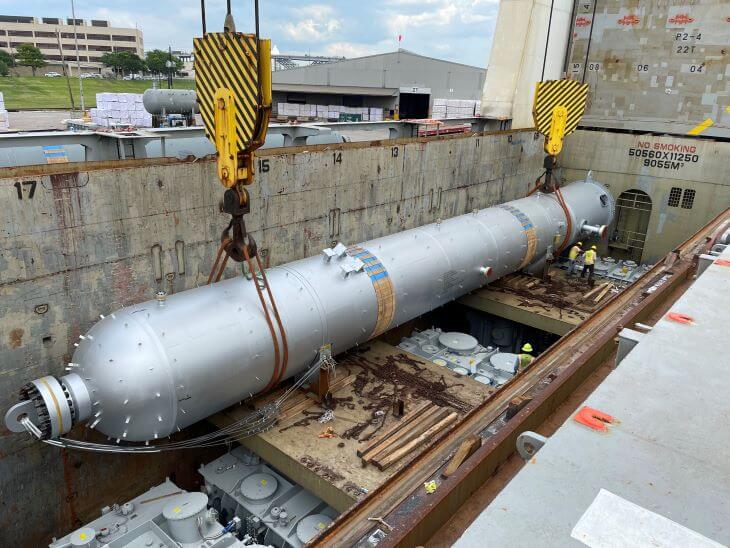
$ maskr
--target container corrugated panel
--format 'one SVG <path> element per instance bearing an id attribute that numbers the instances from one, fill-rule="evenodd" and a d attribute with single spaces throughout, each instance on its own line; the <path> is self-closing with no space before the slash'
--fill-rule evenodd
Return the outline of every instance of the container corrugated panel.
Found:
<path id="1" fill-rule="evenodd" d="M 707 128 L 695 130 L 706 136 L 730 136 L 730 113 L 726 110 L 730 93 L 727 52 L 730 41 L 730 14 L 727 10 L 727 3 L 719 0 L 699 0 L 692 4 L 676 1 L 640 0 L 628 7 L 622 2 L 586 0 L 577 4 L 568 75 L 590 84 L 588 107 L 582 125 L 587 126 L 610 127 L 685 134 L 704 122 Z"/>

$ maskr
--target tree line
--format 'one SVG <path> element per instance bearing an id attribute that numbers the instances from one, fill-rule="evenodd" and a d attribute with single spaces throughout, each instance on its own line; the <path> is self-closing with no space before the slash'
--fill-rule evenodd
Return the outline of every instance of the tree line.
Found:
<path id="1" fill-rule="evenodd" d="M 175 73 L 182 69 L 184 65 L 181 59 L 162 50 L 156 49 L 147 52 L 144 59 L 140 58 L 137 54 L 126 51 L 105 53 L 100 59 L 101 63 L 112 70 L 117 77 L 127 74 L 148 73 L 155 75 L 167 74 L 168 69 L 167 62 L 172 60 L 172 67 Z M 34 76 L 36 75 L 36 69 L 44 67 L 47 63 L 40 49 L 30 44 L 22 44 L 17 47 L 14 56 L 0 49 L 0 76 L 8 76 L 9 68 L 15 66 L 26 66 L 30 67 Z M 70 58 L 66 61 L 73 64 L 75 58 Z"/>

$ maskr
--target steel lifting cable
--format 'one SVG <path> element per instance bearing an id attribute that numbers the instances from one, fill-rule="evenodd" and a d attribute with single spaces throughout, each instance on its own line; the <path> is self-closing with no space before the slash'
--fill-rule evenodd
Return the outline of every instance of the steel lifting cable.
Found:
<path id="1" fill-rule="evenodd" d="M 558 250 L 558 254 L 566 248 L 569 243 L 570 238 L 572 231 L 572 218 L 569 210 L 567 204 L 564 199 L 560 188 L 556 186 L 555 188 L 555 192 L 558 198 L 558 202 L 559 202 L 565 214 L 567 223 L 566 232 L 564 239 Z"/>
<path id="2" fill-rule="evenodd" d="M 256 271 L 252 260 L 248 253 L 248 246 L 243 246 L 243 253 L 253 277 L 260 303 L 261 303 L 274 345 L 275 355 L 275 366 L 273 375 L 262 392 L 266 392 L 283 379 L 288 363 L 288 343 L 284 327 L 272 292 L 266 275 L 264 266 L 258 254 L 255 255 L 257 265 L 270 302 L 281 338 L 283 355 L 280 355 L 279 343 L 263 293 L 256 279 Z M 226 238 L 220 245 L 212 268 L 207 281 L 208 285 L 220 281 L 230 255 L 225 249 L 231 240 Z"/>
<path id="3" fill-rule="evenodd" d="M 572 230 L 572 219 L 570 212 L 562 194 L 560 187 L 553 185 L 553 190 L 556 196 L 556 199 L 562 208 L 566 218 L 566 233 L 562 242 L 557 252 L 560 253 L 568 246 Z M 539 181 L 545 173 L 536 179 L 535 185 L 527 194 L 528 197 L 540 189 Z"/>
<path id="4" fill-rule="evenodd" d="M 256 256 L 257 264 L 263 280 L 279 329 L 282 340 L 283 354 L 281 368 L 278 377 L 274 383 L 274 385 L 282 380 L 288 364 L 288 343 L 282 321 L 272 292 L 269 285 L 264 266 L 263 265 L 258 254 Z"/>
<path id="5" fill-rule="evenodd" d="M 303 386 L 312 375 L 319 370 L 318 354 L 312 362 L 305 373 L 290 387 L 271 404 L 225 427 L 204 435 L 192 439 L 155 445 L 135 445 L 125 446 L 94 443 L 62 437 L 57 439 L 43 440 L 46 444 L 57 447 L 95 452 L 114 453 L 157 453 L 165 451 L 210 447 L 230 444 L 234 437 L 239 438 L 246 436 L 250 436 L 269 429 L 273 425 L 275 413 L 295 390 Z M 28 432 L 39 439 L 40 433 L 32 422 L 26 418 L 23 424 Z"/>
<path id="6" fill-rule="evenodd" d="M 263 281 L 272 304 L 272 306 L 282 339 L 282 343 L 284 354 L 284 358 L 280 368 L 280 354 L 279 343 L 263 293 L 259 284 L 253 262 L 248 252 L 248 245 L 242 246 L 245 259 L 249 267 L 259 300 L 262 306 L 266 320 L 273 341 L 275 356 L 275 366 L 272 376 L 267 384 L 261 392 L 265 392 L 277 384 L 281 377 L 281 371 L 286 368 L 286 362 L 288 359 L 288 349 L 285 332 L 264 270 L 257 253 L 256 257 L 262 276 Z"/>
<path id="7" fill-rule="evenodd" d="M 207 281 L 207 285 L 209 285 L 215 281 L 216 282 L 220 281 L 224 270 L 230 255 L 226 250 L 225 257 L 219 269 L 218 268 L 219 262 L 226 248 L 230 243 L 230 238 L 227 238 L 222 241 L 220 245 L 212 268 Z M 218 269 L 217 275 L 214 280 L 214 275 Z"/>
<path id="8" fill-rule="evenodd" d="M 535 186 L 527 193 L 526 197 L 530 196 L 534 193 L 539 190 L 540 186 L 540 180 L 546 173 L 547 172 L 543 172 L 535 181 Z"/>

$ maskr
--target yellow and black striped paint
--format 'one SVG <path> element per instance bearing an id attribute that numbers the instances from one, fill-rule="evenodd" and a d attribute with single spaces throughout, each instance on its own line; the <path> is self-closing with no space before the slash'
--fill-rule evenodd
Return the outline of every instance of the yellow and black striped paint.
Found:
<path id="1" fill-rule="evenodd" d="M 533 117 L 535 126 L 539 132 L 546 136 L 550 135 L 553 118 L 554 107 L 562 106 L 567 109 L 567 117 L 563 135 L 567 135 L 575 131 L 585 111 L 588 91 L 588 84 L 583 84 L 576 80 L 551 80 L 537 83 L 533 108 Z"/>
<path id="2" fill-rule="evenodd" d="M 215 126 L 216 92 L 220 89 L 229 89 L 234 96 L 236 134 L 235 149 L 240 152 L 259 146 L 265 136 L 265 126 L 268 122 L 268 108 L 270 108 L 270 76 L 261 78 L 259 48 L 268 46 L 269 40 L 257 40 L 254 34 L 223 32 L 219 33 L 208 33 L 201 38 L 194 38 L 195 67 L 195 79 L 199 108 L 208 138 L 215 143 Z M 270 51 L 260 52 L 268 58 Z M 268 90 L 262 88 L 268 83 Z M 269 104 L 265 103 L 268 96 Z"/>

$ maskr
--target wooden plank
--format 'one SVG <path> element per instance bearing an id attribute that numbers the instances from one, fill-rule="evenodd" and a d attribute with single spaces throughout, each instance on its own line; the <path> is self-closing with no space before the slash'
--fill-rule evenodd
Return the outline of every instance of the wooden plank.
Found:
<path id="1" fill-rule="evenodd" d="M 610 283 L 606 285 L 606 286 L 593 300 L 594 303 L 598 303 L 608 292 L 612 287 Z"/>
<path id="2" fill-rule="evenodd" d="M 318 405 L 318 402 L 306 396 L 300 401 L 297 401 L 295 404 L 283 409 L 278 418 L 278 421 L 281 422 L 288 420 L 294 417 L 305 410 L 313 405 Z"/>
<path id="3" fill-rule="evenodd" d="M 584 294 L 580 299 L 580 301 L 582 301 L 594 295 L 605 287 L 608 286 L 608 282 L 601 284 Z"/>
<path id="4" fill-rule="evenodd" d="M 357 375 L 350 375 L 336 380 L 330 384 L 330 393 L 334 393 L 351 384 L 357 379 Z"/>
<path id="5" fill-rule="evenodd" d="M 471 435 L 464 440 L 460 445 L 454 455 L 445 469 L 441 474 L 443 478 L 447 478 L 454 474 L 461 464 L 482 446 L 482 437 L 475 435 Z"/>
<path id="6" fill-rule="evenodd" d="M 382 459 L 413 439 L 421 434 L 436 423 L 444 418 L 449 412 L 448 408 L 440 407 L 435 407 L 435 409 L 430 409 L 416 420 L 412 421 L 412 425 L 409 425 L 392 436 L 382 444 L 377 446 L 363 456 L 363 461 L 367 463 L 377 459 Z"/>
<path id="7" fill-rule="evenodd" d="M 400 419 L 394 424 L 383 432 L 378 437 L 371 440 L 365 445 L 357 450 L 357 456 L 360 457 L 365 453 L 384 441 L 405 425 L 409 424 L 412 420 L 416 418 L 418 414 L 424 411 L 428 407 L 432 405 L 432 402 L 428 401 L 424 401 L 418 405 L 410 412 Z"/>
<path id="8" fill-rule="evenodd" d="M 373 461 L 377 468 L 382 471 L 388 468 L 388 467 L 402 458 L 419 445 L 426 442 L 440 431 L 446 428 L 457 419 L 459 413 L 453 412 L 430 428 L 420 436 L 386 457 L 381 461 Z"/>

